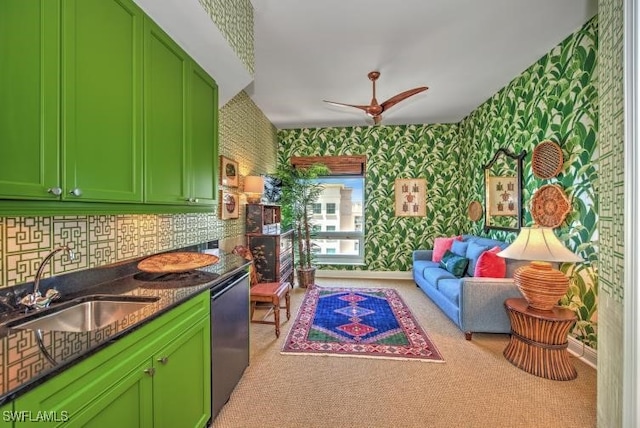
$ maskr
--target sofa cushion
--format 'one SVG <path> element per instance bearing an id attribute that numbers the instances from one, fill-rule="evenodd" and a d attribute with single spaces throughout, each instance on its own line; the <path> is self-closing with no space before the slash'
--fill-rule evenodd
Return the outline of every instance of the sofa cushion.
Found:
<path id="1" fill-rule="evenodd" d="M 459 237 L 453 236 L 455 237 L 438 237 L 434 239 L 434 244 L 432 257 L 432 261 L 436 262 L 440 262 L 442 259 L 442 257 L 446 251 L 451 249 L 452 243 Z"/>
<path id="2" fill-rule="evenodd" d="M 506 260 L 496 254 L 502 250 L 498 245 L 481 254 L 477 261 L 474 272 L 474 277 L 504 278 L 506 273 Z"/>
<path id="3" fill-rule="evenodd" d="M 461 256 L 466 257 L 466 253 L 468 246 L 468 242 L 456 240 L 454 240 L 451 246 L 451 247 L 450 251 L 453 253 Z"/>
<path id="4" fill-rule="evenodd" d="M 435 269 L 423 269 L 423 276 L 427 282 L 432 286 L 437 288 L 439 281 L 443 279 L 458 279 L 454 275 L 446 270 L 441 268 Z"/>
<path id="5" fill-rule="evenodd" d="M 442 260 L 440 262 L 440 266 L 457 277 L 461 277 L 465 274 L 469 261 L 466 257 L 455 254 L 447 250 L 443 256 Z"/>
<path id="6" fill-rule="evenodd" d="M 439 263 L 437 263 L 432 261 L 420 260 L 419 260 L 414 262 L 412 268 L 414 271 L 420 275 L 424 275 L 423 274 L 424 269 L 437 268 L 439 268 Z"/>
<path id="7" fill-rule="evenodd" d="M 475 267 L 478 259 L 482 253 L 489 249 L 489 247 L 475 243 L 477 242 L 469 242 L 466 255 L 466 258 L 469 259 L 467 270 L 466 272 L 468 276 L 473 276 L 475 271 Z"/>
<path id="8" fill-rule="evenodd" d="M 450 301 L 457 306 L 459 306 L 459 299 L 461 287 L 461 281 L 458 279 L 442 279 L 439 283 L 438 288 L 439 292 L 443 295 Z"/>

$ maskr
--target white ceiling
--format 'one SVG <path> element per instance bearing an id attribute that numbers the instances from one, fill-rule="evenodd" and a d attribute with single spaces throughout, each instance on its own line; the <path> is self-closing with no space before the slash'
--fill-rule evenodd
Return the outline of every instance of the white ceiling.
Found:
<path id="1" fill-rule="evenodd" d="M 369 104 L 372 95 L 367 73 L 373 70 L 382 72 L 377 84 L 377 98 L 380 103 L 398 93 L 419 86 L 428 86 L 429 90 L 399 103 L 382 115 L 382 125 L 441 123 L 458 122 L 597 13 L 597 0 L 263 0 L 251 0 L 254 7 L 255 35 L 255 78 L 245 90 L 270 121 L 279 129 L 287 128 L 372 125 L 373 121 L 360 110 L 326 104 L 323 99 L 353 104 Z"/>

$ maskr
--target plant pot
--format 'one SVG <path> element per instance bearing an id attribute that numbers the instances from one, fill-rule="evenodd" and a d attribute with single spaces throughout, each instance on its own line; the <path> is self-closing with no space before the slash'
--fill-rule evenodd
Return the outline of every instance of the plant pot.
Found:
<path id="1" fill-rule="evenodd" d="M 315 284 L 315 274 L 316 268 L 312 267 L 310 268 L 304 268 L 302 269 L 298 268 L 297 271 L 298 285 L 299 283 L 300 288 L 304 288 L 313 287 Z"/>

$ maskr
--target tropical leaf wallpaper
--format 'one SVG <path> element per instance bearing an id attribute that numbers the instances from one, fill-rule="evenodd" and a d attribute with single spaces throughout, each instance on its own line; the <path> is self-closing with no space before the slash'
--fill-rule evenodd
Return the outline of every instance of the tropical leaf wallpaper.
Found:
<path id="1" fill-rule="evenodd" d="M 484 188 L 482 169 L 498 148 L 505 147 L 515 153 L 526 152 L 523 168 L 523 199 L 524 213 L 523 226 L 534 225 L 528 204 L 537 189 L 546 184 L 554 183 L 560 185 L 572 203 L 572 211 L 556 232 L 565 245 L 584 258 L 586 262 L 573 265 L 567 264 L 560 267 L 571 279 L 570 291 L 561 303 L 575 311 L 579 319 L 572 333 L 591 347 L 596 348 L 598 232 L 597 226 L 598 208 L 597 188 L 598 184 L 597 163 L 598 99 L 596 88 L 597 21 L 597 16 L 530 67 L 461 122 L 460 127 L 460 171 L 476 172 L 462 176 L 463 189 L 468 190 L 462 197 L 465 206 L 475 199 L 483 201 Z M 547 140 L 555 141 L 562 148 L 564 161 L 563 168 L 557 177 L 546 180 L 535 178 L 531 166 L 532 152 L 537 144 Z M 463 219 L 463 229 L 482 233 L 482 223 Z M 514 239 L 515 233 L 489 231 L 491 237 L 508 240 Z"/>
<path id="2" fill-rule="evenodd" d="M 462 211 L 459 202 L 460 189 L 458 177 L 458 127 L 456 124 L 420 125 L 305 129 L 279 130 L 278 134 L 280 143 L 278 162 L 287 162 L 291 156 L 354 155 L 367 155 L 367 165 L 365 188 L 365 266 L 323 266 L 323 269 L 358 269 L 378 271 L 407 271 L 411 269 L 411 253 L 413 249 L 431 247 L 434 237 L 455 233 L 460 229 L 459 218 Z M 394 186 L 396 178 L 425 178 L 427 182 L 427 217 L 394 217 Z"/>
<path id="3" fill-rule="evenodd" d="M 365 219 L 365 265 L 356 267 L 332 266 L 322 268 L 386 271 L 407 271 L 411 269 L 411 251 L 418 248 L 430 248 L 436 236 L 471 233 L 512 241 L 517 234 L 503 231 L 483 231 L 484 218 L 472 223 L 467 217 L 467 207 L 473 200 L 484 201 L 484 180 L 483 169 L 499 148 L 506 148 L 515 153 L 525 152 L 523 174 L 523 225 L 533 224 L 528 205 L 534 192 L 544 184 L 558 183 L 572 202 L 573 210 L 556 232 L 568 247 L 582 256 L 586 262 L 560 267 L 571 279 L 571 288 L 562 303 L 578 313 L 579 320 L 573 332 L 574 336 L 594 349 L 597 345 L 597 252 L 598 248 L 597 211 L 597 156 L 598 100 L 596 87 L 597 21 L 595 17 L 522 73 L 458 124 L 443 124 L 278 130 L 278 162 L 287 162 L 290 156 L 361 154 L 367 155 Z M 396 178 L 427 178 L 427 217 L 394 217 L 393 183 Z M 561 146 L 564 158 L 563 170 L 557 177 L 547 180 L 536 179 L 531 170 L 531 153 L 537 144 L 546 140 L 555 141 Z"/>

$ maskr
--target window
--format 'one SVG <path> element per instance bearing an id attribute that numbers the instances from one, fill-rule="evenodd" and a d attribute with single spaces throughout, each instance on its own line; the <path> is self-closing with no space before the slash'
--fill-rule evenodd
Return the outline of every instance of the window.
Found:
<path id="1" fill-rule="evenodd" d="M 315 261 L 319 264 L 360 264 L 364 262 L 364 176 L 330 176 L 317 179 L 323 186 L 323 190 L 318 201 L 325 209 L 324 215 L 316 215 L 315 204 L 313 220 L 315 233 L 312 239 L 315 249 Z"/>
<path id="2" fill-rule="evenodd" d="M 312 206 L 313 214 L 322 214 L 322 204 L 320 203 L 313 203 Z"/>

